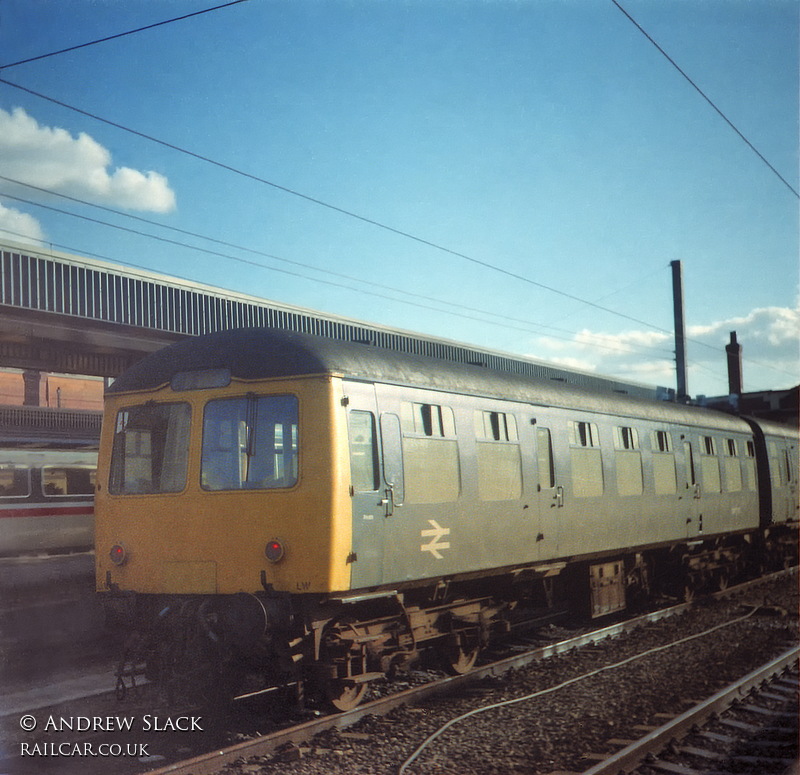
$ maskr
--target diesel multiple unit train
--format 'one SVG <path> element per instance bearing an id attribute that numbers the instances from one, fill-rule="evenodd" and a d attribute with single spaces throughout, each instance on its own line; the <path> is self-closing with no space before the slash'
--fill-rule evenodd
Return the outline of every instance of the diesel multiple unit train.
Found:
<path id="1" fill-rule="evenodd" d="M 510 628 L 521 610 L 552 608 L 571 600 L 592 617 L 623 610 L 657 593 L 678 596 L 727 582 L 754 569 L 797 562 L 798 434 L 794 428 L 679 404 L 644 400 L 420 356 L 270 329 L 240 329 L 187 340 L 147 357 L 116 380 L 107 392 L 96 492 L 97 589 L 123 608 L 136 633 L 119 681 L 140 669 L 170 690 L 202 685 L 206 692 L 236 693 L 290 685 L 321 696 L 342 710 L 359 703 L 369 682 L 415 660 L 423 650 L 437 652 L 453 672 L 467 671 L 492 635 Z"/>

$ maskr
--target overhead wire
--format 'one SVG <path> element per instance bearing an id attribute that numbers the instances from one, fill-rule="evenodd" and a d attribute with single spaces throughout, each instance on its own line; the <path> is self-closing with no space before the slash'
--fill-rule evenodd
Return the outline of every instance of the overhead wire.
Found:
<path id="1" fill-rule="evenodd" d="M 320 206 L 388 232 L 453 256 L 527 284 L 534 286 L 615 316 L 658 331 L 669 333 L 669 331 L 654 324 L 612 309 L 551 286 L 487 261 L 482 260 L 403 230 L 319 199 L 198 153 L 102 117 L 0 77 L 1 83 L 95 120 L 188 156 Z"/>
<path id="2" fill-rule="evenodd" d="M 105 118 L 0 77 L 1 83 L 85 116 L 191 157 L 305 200 L 309 202 L 470 262 L 591 307 L 667 334 L 671 332 L 653 324 L 550 286 L 487 261 L 482 260 L 432 241 L 303 193 L 211 158 Z M 86 43 L 0 66 L 0 70 L 104 42 L 242 3 L 248 0 L 233 0 L 227 3 Z M 798 194 L 694 82 L 616 0 L 612 0 L 615 6 L 633 23 L 720 115 L 776 175 L 797 195 Z M 404 294 L 415 295 L 398 289 L 391 289 Z M 701 342 L 695 342 L 703 346 L 719 350 Z M 556 328 L 535 323 L 539 327 Z M 495 313 L 481 312 L 481 314 L 495 315 Z M 270 256 L 276 260 L 288 260 Z M 435 300 L 439 303 L 453 304 Z"/>
<path id="3" fill-rule="evenodd" d="M 728 125 L 739 137 L 796 197 L 800 199 L 800 194 L 778 171 L 740 130 L 734 124 L 727 116 L 696 83 L 677 63 L 629 13 L 617 0 L 610 0 L 618 9 L 650 42 Z"/>
<path id="4" fill-rule="evenodd" d="M 576 345 L 587 344 L 592 347 L 614 353 L 628 353 L 635 351 L 653 356 L 674 355 L 673 351 L 658 347 L 633 344 L 621 347 L 615 347 L 605 342 L 608 337 L 604 335 L 573 331 L 535 322 L 404 290 L 315 266 L 269 253 L 164 224 L 19 181 L 0 175 L 0 180 L 29 188 L 73 202 L 180 234 L 256 255 L 353 282 L 361 283 L 379 290 L 366 290 L 339 282 L 330 281 L 267 265 L 260 262 L 151 234 L 75 213 L 1 191 L 1 196 L 65 215 L 129 233 L 259 268 L 359 293 L 368 293 L 372 296 L 457 317 L 530 333 L 536 333 Z M 745 362 L 792 376 L 794 375 L 772 364 L 766 364 L 744 357 Z M 719 353 L 720 348 L 698 340 L 688 339 L 686 341 Z M 385 290 L 429 302 L 425 304 L 387 295 Z M 149 271 L 147 267 L 103 256 L 97 257 Z M 58 244 L 61 248 L 90 255 L 87 251 Z M 699 362 L 694 365 L 713 374 L 719 373 Z M 31 236 L 4 229 L 1 231 L 30 239 Z M 442 309 L 442 304 L 468 312 L 458 312 Z M 598 341 L 579 341 L 581 335 Z M 569 333 L 569 338 L 554 332 Z M 545 334 L 543 328 L 552 330 Z"/>
<path id="5" fill-rule="evenodd" d="M 60 197 L 108 212 L 199 239 L 203 239 L 222 246 L 244 251 L 353 282 L 358 282 L 381 290 L 366 290 L 341 283 L 314 277 L 268 265 L 252 260 L 133 229 L 68 211 L 28 199 L 0 190 L 0 196 L 47 210 L 118 230 L 252 266 L 360 293 L 368 293 L 373 296 L 462 318 L 532 333 L 543 334 L 542 328 L 552 329 L 546 336 L 574 343 L 576 332 L 550 326 L 420 294 L 358 278 L 227 242 L 186 230 L 161 224 L 144 218 L 80 200 L 66 195 L 48 192 Z M 614 352 L 627 353 L 631 348 L 614 347 L 604 342 L 594 342 L 591 346 Z M 386 295 L 385 290 L 433 303 L 424 304 Z M 643 353 L 662 354 L 670 352 L 663 349 L 634 346 Z M 465 312 L 454 312 L 431 304 L 448 306 L 485 316 L 481 317 Z M 2 231 L 30 239 L 31 236 L 4 229 Z M 41 191 L 45 190 L 32 185 L 12 181 Z M 571 336 L 561 336 L 551 331 L 560 331 Z M 602 335 L 589 334 L 593 338 L 603 339 Z M 5 176 L 0 176 L 2 180 L 13 181 Z"/>
<path id="6" fill-rule="evenodd" d="M 232 0 L 223 4 L 154 23 L 141 27 L 68 47 L 55 51 L 0 65 L 0 71 L 21 65 L 30 63 L 85 48 L 159 27 L 237 5 L 249 0 Z"/>

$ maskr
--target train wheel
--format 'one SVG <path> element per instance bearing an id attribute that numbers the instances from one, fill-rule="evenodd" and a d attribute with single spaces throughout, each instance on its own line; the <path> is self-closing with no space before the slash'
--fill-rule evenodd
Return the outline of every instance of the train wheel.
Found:
<path id="1" fill-rule="evenodd" d="M 357 684 L 351 681 L 341 680 L 332 680 L 327 682 L 325 688 L 327 701 L 338 711 L 348 711 L 353 709 L 361 703 L 368 687 L 366 683 Z"/>
<path id="2" fill-rule="evenodd" d="M 359 643 L 359 632 L 356 625 L 345 621 L 341 621 L 329 626 L 323 637 L 322 649 L 320 656 L 324 697 L 332 707 L 339 711 L 351 710 L 359 705 L 367 691 L 368 683 L 363 680 L 366 676 L 366 652 L 364 646 Z"/>
<path id="3" fill-rule="evenodd" d="M 445 666 L 451 674 L 461 675 L 470 671 L 474 666 L 480 652 L 480 643 L 478 637 L 470 637 L 468 633 L 460 632 L 452 635 L 443 651 Z"/>

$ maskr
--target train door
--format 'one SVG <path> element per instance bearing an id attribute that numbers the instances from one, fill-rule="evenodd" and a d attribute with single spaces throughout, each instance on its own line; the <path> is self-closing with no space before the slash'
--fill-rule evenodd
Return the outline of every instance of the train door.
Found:
<path id="1" fill-rule="evenodd" d="M 702 488 L 698 476 L 696 465 L 695 447 L 691 441 L 685 440 L 684 444 L 685 476 L 685 485 L 687 496 L 690 500 L 686 520 L 686 537 L 691 538 L 702 535 L 703 529 L 703 517 Z"/>
<path id="2" fill-rule="evenodd" d="M 537 450 L 539 531 L 537 537 L 537 558 L 541 560 L 557 557 L 559 553 L 560 523 L 563 518 L 564 496 L 564 488 L 559 484 L 556 470 L 551 433 L 549 428 L 536 425 L 536 446 Z"/>
<path id="3" fill-rule="evenodd" d="M 355 589 L 380 584 L 382 580 L 385 523 L 387 505 L 381 473 L 381 456 L 378 432 L 378 419 L 374 385 L 364 383 L 346 383 L 349 452 L 351 477 L 352 521 L 351 588 Z"/>

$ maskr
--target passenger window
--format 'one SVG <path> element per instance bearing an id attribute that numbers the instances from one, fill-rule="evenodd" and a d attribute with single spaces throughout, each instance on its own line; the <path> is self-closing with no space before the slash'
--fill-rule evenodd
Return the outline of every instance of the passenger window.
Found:
<path id="1" fill-rule="evenodd" d="M 700 463 L 702 475 L 702 486 L 706 492 L 713 492 L 717 493 L 721 492 L 721 482 L 720 463 L 717 457 L 717 450 L 716 441 L 713 437 L 707 436 L 701 436 L 701 452 Z"/>
<path id="2" fill-rule="evenodd" d="M 430 437 L 450 438 L 455 437 L 455 425 L 453 412 L 450 407 L 430 404 L 403 402 L 401 406 L 401 421 L 403 432 L 406 433 Z"/>
<path id="3" fill-rule="evenodd" d="M 569 421 L 568 427 L 570 443 L 572 446 L 585 447 L 599 447 L 599 437 L 597 427 L 595 423 L 579 421 Z"/>
<path id="4" fill-rule="evenodd" d="M 515 417 L 506 413 L 487 411 L 475 411 L 474 416 L 476 436 L 479 499 L 483 501 L 498 501 L 519 499 L 522 492 L 521 454 L 517 438 L 517 429 Z"/>
<path id="5" fill-rule="evenodd" d="M 635 428 L 627 427 L 614 427 L 615 447 L 618 450 L 639 450 L 639 441 L 638 432 Z"/>
<path id="6" fill-rule="evenodd" d="M 476 438 L 481 439 L 499 441 L 518 441 L 516 420 L 513 415 L 499 412 L 483 411 L 475 411 L 475 424 Z"/>
<path id="7" fill-rule="evenodd" d="M 638 432 L 634 427 L 614 427 L 615 451 L 615 462 L 617 485 L 617 490 L 620 496 L 643 494 L 643 477 L 641 457 L 639 446 Z"/>
<path id="8" fill-rule="evenodd" d="M 350 449 L 351 481 L 355 492 L 376 491 L 379 485 L 378 476 L 377 446 L 374 415 L 370 412 L 364 411 L 351 411 L 349 417 Z"/>
<path id="9" fill-rule="evenodd" d="M 650 441 L 652 453 L 652 468 L 655 494 L 660 495 L 673 494 L 677 492 L 677 480 L 675 456 L 673 452 L 672 437 L 668 431 L 660 430 L 653 430 L 650 435 Z M 684 447 L 687 457 L 691 457 L 691 447 L 685 442 Z"/>
<path id="10" fill-rule="evenodd" d="M 703 453 L 706 455 L 717 455 L 716 442 L 714 438 L 709 436 L 702 436 L 701 438 L 703 446 Z"/>
<path id="11" fill-rule="evenodd" d="M 47 496 L 70 495 L 90 495 L 94 493 L 95 477 L 95 470 L 90 468 L 64 467 L 47 467 L 42 468 L 42 493 Z"/>
<path id="12" fill-rule="evenodd" d="M 603 495 L 604 483 L 599 437 L 596 423 L 577 421 L 568 421 L 568 432 L 571 447 L 570 451 L 573 494 L 577 497 L 590 497 Z"/>
<path id="13" fill-rule="evenodd" d="M 668 431 L 656 430 L 651 433 L 651 444 L 653 452 L 659 452 L 668 453 L 673 451 L 672 440 Z"/>
<path id="14" fill-rule="evenodd" d="M 461 490 L 460 467 L 458 445 L 455 439 L 455 424 L 452 409 L 445 406 L 404 402 L 401 406 L 401 420 L 404 476 L 405 480 L 405 503 L 410 504 L 427 504 L 453 502 L 458 499 Z"/>
<path id="15" fill-rule="evenodd" d="M 723 445 L 724 453 L 723 463 L 725 476 L 725 482 L 726 490 L 730 492 L 738 492 L 742 490 L 742 469 L 738 455 L 738 446 L 735 438 L 726 438 Z"/>
<path id="16" fill-rule="evenodd" d="M 30 470 L 25 466 L 19 466 L 11 464 L 0 464 L 0 497 L 26 497 L 30 495 Z"/>

